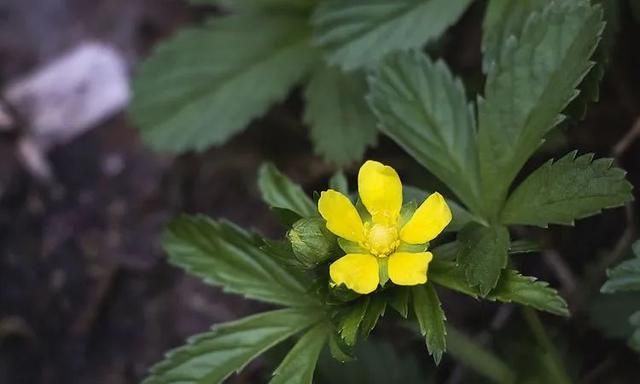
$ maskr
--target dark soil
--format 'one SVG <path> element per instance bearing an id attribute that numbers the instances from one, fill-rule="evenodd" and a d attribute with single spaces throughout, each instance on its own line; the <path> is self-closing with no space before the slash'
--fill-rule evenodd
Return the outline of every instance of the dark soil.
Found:
<path id="1" fill-rule="evenodd" d="M 140 382 L 149 366 L 158 361 L 166 350 L 182 343 L 187 336 L 205 330 L 211 325 L 263 309 L 263 305 L 220 293 L 167 264 L 158 242 L 165 223 L 179 212 L 199 212 L 230 220 L 275 236 L 283 231 L 260 200 L 255 184 L 256 169 L 264 161 L 272 161 L 310 191 L 321 188 L 334 169 L 313 155 L 300 118 L 301 100 L 296 93 L 222 148 L 214 148 L 203 154 L 171 157 L 146 150 L 125 114 L 117 116 L 77 139 L 52 151 L 49 157 L 56 181 L 41 184 L 28 173 L 15 155 L 16 134 L 6 134 L 0 141 L 0 383 L 14 384 L 57 383 L 127 384 Z M 117 45 L 127 56 L 133 70 L 156 41 L 171 34 L 178 26 L 197 20 L 208 10 L 195 12 L 176 0 L 0 0 L 0 87 L 87 38 L 99 38 Z M 609 341 L 591 327 L 586 314 L 589 289 L 597 289 L 603 278 L 603 269 L 590 272 L 589 267 L 602 258 L 610 257 L 625 230 L 639 214 L 636 207 L 627 212 L 620 208 L 578 223 L 575 228 L 555 227 L 546 232 L 523 229 L 521 234 L 544 241 L 546 249 L 554 250 L 580 284 L 576 290 L 547 258 L 524 256 L 523 270 L 561 287 L 577 316 L 568 321 L 545 317 L 546 322 L 566 332 L 572 348 L 585 356 L 578 368 L 580 377 L 589 377 L 597 367 L 595 383 L 614 376 L 623 381 L 632 377 L 635 357 L 622 343 Z M 640 27 L 626 14 L 609 69 L 602 85 L 600 101 L 591 106 L 584 121 L 570 121 L 531 164 L 535 165 L 573 149 L 608 157 L 640 115 L 640 51 L 636 48 Z M 443 46 L 443 55 L 472 86 L 479 77 L 479 26 L 483 9 L 474 5 Z M 448 318 L 471 334 L 484 330 L 499 306 L 481 304 L 453 295 L 444 295 Z M 408 178 L 422 177 L 421 169 L 389 140 L 383 138 L 369 156 L 395 163 Z M 635 185 L 640 185 L 640 139 L 630 144 L 618 160 Z M 234 381 L 253 382 L 261 370 L 259 362 Z M 449 361 L 440 374 L 444 379 L 455 367 Z"/>

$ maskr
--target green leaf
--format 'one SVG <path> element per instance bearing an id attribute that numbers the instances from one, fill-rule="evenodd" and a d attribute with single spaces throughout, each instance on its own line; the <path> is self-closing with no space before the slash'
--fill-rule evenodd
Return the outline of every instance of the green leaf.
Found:
<path id="1" fill-rule="evenodd" d="M 518 38 L 528 17 L 532 12 L 541 11 L 548 2 L 548 0 L 489 0 L 487 6 L 483 23 L 482 49 L 483 55 L 483 69 L 485 72 L 496 62 L 500 60 L 502 49 L 506 48 L 505 42 L 512 36 Z"/>
<path id="2" fill-rule="evenodd" d="M 333 189 L 344 194 L 348 196 L 349 194 L 349 190 L 347 178 L 342 170 L 340 170 L 331 177 L 329 181 L 329 188 Z"/>
<path id="3" fill-rule="evenodd" d="M 517 240 L 511 242 L 509 249 L 509 255 L 517 254 L 534 253 L 538 253 L 542 251 L 541 245 L 538 242 L 529 240 Z"/>
<path id="4" fill-rule="evenodd" d="M 512 302 L 533 307 L 533 308 L 562 316 L 568 316 L 567 304 L 559 295 L 555 289 L 549 287 L 546 282 L 538 281 L 534 278 L 520 275 L 516 270 L 504 270 L 496 287 L 485 298 L 491 301 Z M 434 283 L 472 297 L 477 297 L 477 289 L 473 287 L 467 282 L 464 271 L 453 262 L 447 261 L 433 260 L 430 265 L 429 272 L 429 279 Z"/>
<path id="5" fill-rule="evenodd" d="M 578 94 L 577 87 L 594 64 L 590 60 L 603 29 L 602 12 L 599 7 L 592 7 L 583 1 L 573 2 L 550 1 L 541 13 L 530 14 L 518 39 L 513 35 L 502 41 L 499 59 L 489 69 L 485 89 L 485 99 L 479 99 L 479 124 L 478 143 L 486 213 L 492 220 L 497 217 L 512 182 L 527 160 L 541 144 L 545 135 L 565 118 L 561 113 Z"/>
<path id="6" fill-rule="evenodd" d="M 384 315 L 386 308 L 387 302 L 386 297 L 379 294 L 371 297 L 364 316 L 361 323 L 361 333 L 366 339 L 373 330 L 377 324 L 378 320 Z"/>
<path id="7" fill-rule="evenodd" d="M 612 159 L 598 159 L 594 161 L 592 153 L 576 157 L 576 152 L 572 152 L 555 162 L 551 159 L 528 177 L 512 194 L 507 202 L 502 215 L 502 221 L 507 224 L 518 224 L 535 225 L 545 227 L 549 224 L 560 224 L 571 225 L 578 219 L 596 214 L 607 208 L 621 206 L 632 199 L 632 186 L 625 178 L 625 172 L 620 169 L 611 167 Z"/>
<path id="8" fill-rule="evenodd" d="M 302 217 L 306 217 L 317 216 L 316 206 L 306 193 L 303 191 L 301 187 L 279 171 L 273 164 L 265 163 L 260 168 L 258 174 L 258 186 L 262 194 L 263 200 L 271 207 L 290 210 Z"/>
<path id="9" fill-rule="evenodd" d="M 454 200 L 446 198 L 446 201 L 452 212 L 452 221 L 445 229 L 445 231 L 458 231 L 471 222 L 478 221 L 478 219 Z M 414 201 L 418 207 L 431 193 L 410 185 L 403 185 L 403 199 L 405 202 Z"/>
<path id="10" fill-rule="evenodd" d="M 341 336 L 347 345 L 352 346 L 355 344 L 361 324 L 366 314 L 370 299 L 368 295 L 361 298 L 356 302 L 351 303 L 340 323 L 339 330 Z"/>
<path id="11" fill-rule="evenodd" d="M 413 303 L 413 308 L 421 329 L 421 333 L 425 338 L 429 354 L 433 356 L 436 366 L 440 363 L 443 354 L 446 350 L 446 331 L 445 322 L 446 318 L 443 311 L 437 294 L 431 283 L 427 282 L 426 284 L 415 286 L 411 288 Z"/>
<path id="12" fill-rule="evenodd" d="M 604 284 L 601 289 L 601 293 L 611 293 L 629 291 L 640 291 L 640 252 L 638 256 L 632 259 L 624 261 L 617 266 L 607 271 L 608 280 Z"/>
<path id="13" fill-rule="evenodd" d="M 344 69 L 349 70 L 373 64 L 387 54 L 394 51 L 420 47 L 430 41 L 436 39 L 455 23 L 472 0 L 397 0 L 392 2 L 385 0 L 328 0 L 320 3 L 313 15 L 312 20 L 314 27 L 314 42 L 326 50 L 328 61 L 333 64 L 338 64 Z"/>
<path id="14" fill-rule="evenodd" d="M 156 149 L 180 152 L 191 150 L 202 150 L 211 145 L 224 143 L 233 135 L 245 128 L 253 119 L 265 113 L 271 105 L 284 99 L 295 84 L 302 80 L 318 57 L 314 49 L 310 47 L 307 15 L 303 12 L 272 12 L 268 14 L 257 13 L 237 14 L 214 19 L 202 27 L 183 30 L 170 40 L 162 44 L 142 66 L 134 82 L 134 97 L 131 111 L 135 121 L 140 128 L 143 140 Z"/>
<path id="15" fill-rule="evenodd" d="M 313 74 L 305 91 L 306 107 L 304 117 L 305 122 L 310 126 L 310 133 L 316 152 L 325 158 L 341 166 L 360 160 L 364 155 L 366 148 L 375 144 L 377 140 L 377 132 L 375 119 L 368 107 L 365 100 L 367 89 L 366 81 L 361 73 L 345 73 L 333 67 L 321 66 Z"/>
<path id="16" fill-rule="evenodd" d="M 494 290 L 489 295 L 489 300 L 496 300 L 504 302 L 513 302 L 528 306 L 539 310 L 566 317 L 570 315 L 566 302 L 558 293 L 555 289 L 549 287 L 547 282 L 539 281 L 534 277 L 522 276 L 517 272 L 512 270 L 508 270 L 503 272 L 498 284 Z"/>
<path id="17" fill-rule="evenodd" d="M 507 266 L 508 251 L 510 243 L 509 233 L 506 227 L 498 226 L 486 227 L 474 224 L 471 224 L 463 229 L 459 234 L 458 240 L 461 246 L 457 259 L 458 262 L 465 272 L 466 279 L 472 287 L 477 287 L 481 296 L 486 296 L 497 284 L 502 271 Z"/>
<path id="18" fill-rule="evenodd" d="M 346 344 L 340 335 L 333 331 L 330 336 L 329 343 L 329 347 L 331 356 L 338 362 L 343 363 L 350 361 L 354 359 L 352 347 Z"/>
<path id="19" fill-rule="evenodd" d="M 312 384 L 315 368 L 321 352 L 325 345 L 329 334 L 326 324 L 319 324 L 307 331 L 294 346 L 286 356 L 280 365 L 274 372 L 274 376 L 269 383 L 272 384 L 287 384 L 291 383 L 302 384 Z"/>
<path id="20" fill-rule="evenodd" d="M 264 313 L 244 318 L 240 320 L 214 326 L 212 330 L 190 338 L 186 345 L 168 353 L 165 360 L 155 365 L 151 370 L 150 376 L 142 383 L 146 384 L 208 384 L 221 382 L 234 372 L 240 371 L 246 364 L 265 351 L 293 335 L 310 326 L 319 320 L 307 311 L 295 309 L 284 309 Z"/>
<path id="21" fill-rule="evenodd" d="M 479 203 L 478 157 L 475 142 L 475 121 L 472 107 L 467 102 L 464 87 L 460 80 L 453 77 L 445 63 L 441 61 L 433 62 L 420 52 L 413 51 L 391 56 L 384 61 L 370 79 L 370 104 L 379 120 L 382 130 L 402 147 L 413 157 L 448 186 L 455 193 L 457 197 L 474 211 Z"/>
<path id="22" fill-rule="evenodd" d="M 400 314 L 403 318 L 407 318 L 408 314 L 408 307 L 410 295 L 410 289 L 407 287 L 397 286 L 390 289 L 391 293 L 388 302 L 388 304 Z"/>
<path id="23" fill-rule="evenodd" d="M 634 327 L 634 331 L 631 337 L 628 342 L 629 346 L 638 352 L 640 352 L 640 311 L 636 311 L 629 319 L 630 324 Z"/>
<path id="24" fill-rule="evenodd" d="M 201 278 L 207 283 L 223 287 L 226 291 L 241 294 L 249 298 L 286 306 L 303 306 L 316 305 L 315 299 L 308 294 L 305 286 L 300 277 L 296 276 L 259 248 L 263 244 L 260 239 L 227 222 L 217 222 L 204 216 L 189 216 L 183 215 L 171 222 L 163 237 L 163 244 L 170 262 Z"/>

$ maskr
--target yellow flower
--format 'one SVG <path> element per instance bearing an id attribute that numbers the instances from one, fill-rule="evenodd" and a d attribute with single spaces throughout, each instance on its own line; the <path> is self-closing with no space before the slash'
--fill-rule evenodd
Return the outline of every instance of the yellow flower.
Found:
<path id="1" fill-rule="evenodd" d="M 366 294 L 373 292 L 381 282 L 380 275 L 387 276 L 394 284 L 407 286 L 423 284 L 427 281 L 427 268 L 433 256 L 430 252 L 412 252 L 407 245 L 420 245 L 429 242 L 442 232 L 452 219 L 451 211 L 440 193 L 432 193 L 418 208 L 406 223 L 401 221 L 402 195 L 402 185 L 399 177 L 394 169 L 375 161 L 366 161 L 359 170 L 358 179 L 358 192 L 362 203 L 370 215 L 364 221 L 350 200 L 339 192 L 330 189 L 321 193 L 318 203 L 319 212 L 326 221 L 327 228 L 340 238 L 357 243 L 363 252 L 347 254 L 331 264 L 330 275 L 333 282 L 338 285 L 343 284 L 357 293 Z"/>

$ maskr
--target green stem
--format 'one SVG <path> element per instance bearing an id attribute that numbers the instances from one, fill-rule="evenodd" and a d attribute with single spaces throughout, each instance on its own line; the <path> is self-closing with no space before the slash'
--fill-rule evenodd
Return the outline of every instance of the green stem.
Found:
<path id="1" fill-rule="evenodd" d="M 547 334 L 537 312 L 535 310 L 528 308 L 523 308 L 522 311 L 523 316 L 538 343 L 544 350 L 546 366 L 549 370 L 549 373 L 555 378 L 553 382 L 559 384 L 572 384 L 572 380 L 567 373 L 560 355 Z"/>
<path id="2" fill-rule="evenodd" d="M 455 328 L 449 325 L 447 328 L 447 348 L 449 353 L 456 359 L 473 370 L 497 383 L 515 383 L 515 374 L 502 360 L 492 353 L 479 345 Z"/>

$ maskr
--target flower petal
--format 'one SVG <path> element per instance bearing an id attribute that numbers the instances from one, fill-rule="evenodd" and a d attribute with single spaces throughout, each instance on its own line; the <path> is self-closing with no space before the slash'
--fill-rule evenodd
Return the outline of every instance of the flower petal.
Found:
<path id="1" fill-rule="evenodd" d="M 318 204 L 318 209 L 320 214 L 327 222 L 327 229 L 339 237 L 358 243 L 364 241 L 364 227 L 361 219 L 356 209 L 350 200 L 342 194 L 334 190 L 322 191 Z"/>
<path id="2" fill-rule="evenodd" d="M 411 244 L 420 244 L 425 243 L 437 237 L 452 220 L 452 214 L 445 200 L 442 195 L 436 192 L 432 194 L 420 205 L 411 218 L 402 228 L 400 232 L 400 239 L 405 242 Z"/>
<path id="3" fill-rule="evenodd" d="M 344 284 L 350 289 L 360 294 L 367 294 L 373 292 L 377 287 L 379 283 L 379 275 L 378 262 L 376 257 L 368 254 L 347 254 L 330 265 L 330 274 L 331 278 L 336 285 Z"/>
<path id="4" fill-rule="evenodd" d="M 364 205 L 372 216 L 373 222 L 388 225 L 392 225 L 396 223 L 402 204 L 402 185 L 399 177 L 395 170 L 390 166 L 386 166 L 376 161 L 369 160 L 365 162 L 359 170 L 358 179 L 358 185 L 359 195 Z"/>
<path id="5" fill-rule="evenodd" d="M 398 252 L 390 255 L 388 262 L 388 274 L 391 281 L 397 285 L 410 286 L 427 283 L 427 272 L 428 266 L 433 257 L 432 253 L 428 252 L 413 253 L 403 252 Z"/>

